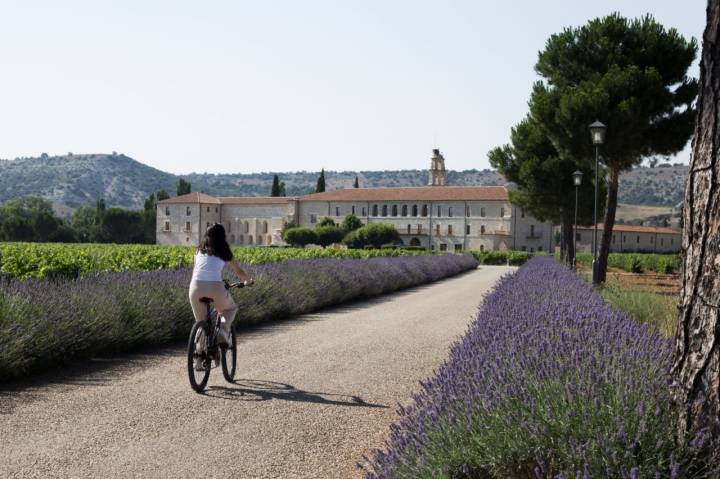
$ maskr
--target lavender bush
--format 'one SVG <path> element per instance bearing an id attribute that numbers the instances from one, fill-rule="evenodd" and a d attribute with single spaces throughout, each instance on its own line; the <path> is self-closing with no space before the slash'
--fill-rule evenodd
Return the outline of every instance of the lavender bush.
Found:
<path id="1" fill-rule="evenodd" d="M 145 272 L 100 273 L 74 280 L 0 280 L 0 381 L 56 365 L 66 359 L 127 350 L 136 346 L 158 344 L 186 337 L 193 322 L 187 292 L 192 269 L 186 268 Z M 345 301 L 370 297 L 451 276 L 478 266 L 472 255 L 448 255 L 389 257 L 363 259 L 322 259 L 292 260 L 244 267 L 253 275 L 257 285 L 234 292 L 240 310 L 235 324 L 247 324 L 305 313 Z"/>
<path id="2" fill-rule="evenodd" d="M 613 311 L 589 285 L 550 258 L 534 258 L 513 275 L 506 276 L 486 298 L 478 316 L 462 339 L 453 345 L 448 361 L 421 388 L 408 407 L 399 409 L 400 420 L 391 427 L 386 450 L 377 450 L 363 463 L 367 479 L 396 478 L 605 478 L 716 477 L 696 458 L 704 440 L 701 433 L 688 447 L 678 448 L 673 444 L 673 427 L 668 383 L 672 354 L 670 342 L 654 330 L 631 319 L 627 314 Z"/>

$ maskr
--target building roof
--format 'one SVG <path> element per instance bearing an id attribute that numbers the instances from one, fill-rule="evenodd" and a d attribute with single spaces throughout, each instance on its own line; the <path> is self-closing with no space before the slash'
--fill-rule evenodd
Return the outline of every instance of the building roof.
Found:
<path id="1" fill-rule="evenodd" d="M 218 197 L 219 202 L 222 204 L 254 205 L 263 204 L 286 204 L 290 200 L 297 199 L 292 197 L 288 198 L 289 197 Z"/>
<path id="2" fill-rule="evenodd" d="M 479 200 L 508 201 L 508 189 L 503 186 L 424 186 L 422 187 L 398 187 L 376 188 L 352 188 L 335 190 L 312 194 L 300 197 L 300 201 L 354 201 L 358 202 L 365 201 L 475 201 Z"/>
<path id="3" fill-rule="evenodd" d="M 622 224 L 615 224 L 613 228 L 613 232 L 645 233 L 672 234 L 680 235 L 682 231 L 665 227 L 646 226 Z M 578 226 L 577 230 L 592 230 L 592 224 L 587 226 Z M 597 226 L 599 230 L 603 230 L 603 224 L 599 223 Z"/>
<path id="4" fill-rule="evenodd" d="M 174 197 L 160 201 L 159 204 L 191 204 L 195 203 L 208 204 L 221 204 L 218 198 L 208 195 L 204 193 L 196 192 L 191 192 L 191 193 L 179 196 Z"/>

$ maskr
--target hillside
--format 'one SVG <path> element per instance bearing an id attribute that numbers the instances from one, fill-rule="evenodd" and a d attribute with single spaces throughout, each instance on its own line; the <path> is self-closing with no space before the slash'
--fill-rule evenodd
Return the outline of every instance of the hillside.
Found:
<path id="1" fill-rule="evenodd" d="M 40 196 L 51 200 L 59 209 L 72 208 L 104 198 L 109 206 L 140 208 L 145 198 L 152 192 L 163 188 L 173 196 L 179 176 L 164 172 L 145 165 L 125 155 L 114 154 L 89 154 L 0 160 L 0 202 L 23 196 Z M 621 203 L 641 205 L 672 206 L 682 201 L 688 166 L 667 164 L 655 168 L 641 167 L 621 175 L 619 199 Z M 195 173 L 183 176 L 191 182 L 193 190 L 220 196 L 261 196 L 269 193 L 273 172 L 248 174 L 221 174 Z M 350 188 L 356 175 L 363 187 L 420 186 L 427 183 L 426 170 L 400 170 L 396 171 L 326 172 L 327 189 Z M 507 182 L 493 170 L 476 170 L 454 171 L 448 172 L 448 183 L 454 185 L 501 185 Z M 319 172 L 291 172 L 278 174 L 285 183 L 287 195 L 300 195 L 313 191 Z"/>

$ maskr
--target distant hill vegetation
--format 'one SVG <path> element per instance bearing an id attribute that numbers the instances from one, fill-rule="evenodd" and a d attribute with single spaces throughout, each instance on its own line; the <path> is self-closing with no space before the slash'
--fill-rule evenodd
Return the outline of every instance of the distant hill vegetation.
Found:
<path id="1" fill-rule="evenodd" d="M 104 198 L 108 206 L 140 209 L 150 193 L 164 189 L 174 196 L 179 176 L 152 168 L 122 154 L 73 154 L 11 160 L 0 160 L 0 202 L 26 196 L 38 196 L 50 200 L 59 208 L 67 207 L 72 208 L 85 204 L 93 204 L 97 199 Z M 645 205 L 672 206 L 683 200 L 688 167 L 684 165 L 663 164 L 654 168 L 640 167 L 622 175 L 619 196 L 620 203 Z M 183 175 L 192 185 L 193 190 L 219 196 L 269 196 L 273 172 L 247 174 L 220 174 L 198 173 Z M 384 187 L 421 186 L 427 183 L 427 170 L 397 170 L 393 171 L 346 171 L 340 172 L 326 171 L 327 189 L 350 188 L 357 175 L 361 187 Z M 507 183 L 496 171 L 482 170 L 448 171 L 448 182 L 452 185 L 502 185 Z M 318 172 L 300 172 L 278 173 L 285 185 L 288 196 L 302 195 L 314 191 Z"/>

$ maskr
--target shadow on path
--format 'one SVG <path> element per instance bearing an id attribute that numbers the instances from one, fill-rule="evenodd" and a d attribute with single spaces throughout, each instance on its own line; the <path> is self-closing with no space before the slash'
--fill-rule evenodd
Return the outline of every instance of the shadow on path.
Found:
<path id="1" fill-rule="evenodd" d="M 319 392 L 311 392 L 298 389 L 291 385 L 272 381 L 249 379 L 236 379 L 231 387 L 223 386 L 210 386 L 203 394 L 208 397 L 219 399 L 245 401 L 265 401 L 273 399 L 287 401 L 305 402 L 328 405 L 357 407 L 380 408 L 389 408 L 389 406 L 378 404 L 368 403 L 358 396 Z"/>

